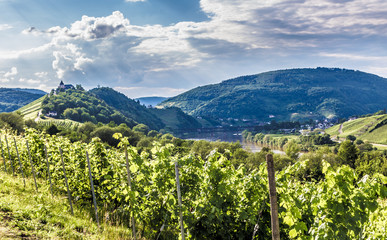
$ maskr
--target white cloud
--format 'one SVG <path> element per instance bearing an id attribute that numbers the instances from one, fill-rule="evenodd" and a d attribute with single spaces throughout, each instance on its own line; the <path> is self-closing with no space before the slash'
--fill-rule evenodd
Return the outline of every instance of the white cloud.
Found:
<path id="1" fill-rule="evenodd" d="M 9 30 L 7 29 L 12 29 L 13 27 L 11 25 L 7 24 L 0 24 L 0 31 Z"/>
<path id="2" fill-rule="evenodd" d="M 4 76 L 6 78 L 13 77 L 17 75 L 18 73 L 18 71 L 16 67 L 12 67 L 10 71 L 5 73 Z"/>
<path id="3" fill-rule="evenodd" d="M 348 60 L 357 61 L 365 66 L 386 58 L 376 56 L 381 50 L 386 51 L 384 43 L 372 44 L 372 41 L 385 38 L 387 34 L 387 0 L 350 0 L 344 1 L 316 0 L 200 0 L 200 7 L 209 16 L 208 20 L 201 22 L 179 22 L 170 26 L 152 25 L 139 26 L 133 25 L 121 12 L 117 11 L 108 16 L 102 17 L 85 16 L 66 27 L 54 26 L 45 30 L 30 28 L 23 31 L 25 37 L 29 36 L 41 39 L 44 44 L 27 49 L 15 51 L 0 52 L 0 62 L 7 62 L 26 72 L 26 63 L 34 67 L 27 75 L 20 76 L 26 79 L 53 79 L 55 86 L 58 78 L 75 82 L 84 81 L 93 86 L 99 83 L 108 82 L 109 86 L 137 86 L 141 83 L 149 87 L 121 89 L 131 94 L 144 91 L 143 97 L 147 92 L 152 95 L 161 90 L 159 86 L 165 86 L 165 91 L 173 95 L 173 89 L 184 89 L 183 85 L 190 86 L 216 80 L 221 80 L 219 76 L 230 76 L 244 72 L 236 69 L 242 69 L 250 73 L 259 69 L 295 67 L 303 62 L 310 64 L 309 60 L 314 57 L 322 59 L 333 59 L 344 62 Z M 372 57 L 357 51 L 362 48 L 366 49 L 371 48 L 375 54 L 369 53 Z M 371 43 L 363 44 L 364 39 Z M 343 50 L 339 55 L 337 49 Z M 263 64 L 261 68 L 256 66 Z"/>
<path id="4" fill-rule="evenodd" d="M 32 85 L 36 85 L 41 83 L 41 80 L 33 79 L 20 78 L 19 81 L 19 82 L 23 83 L 27 83 Z"/>
<path id="5" fill-rule="evenodd" d="M 321 53 L 318 55 L 326 57 L 338 58 L 354 60 L 358 60 L 373 61 L 387 61 L 387 56 L 378 56 L 362 55 L 358 55 L 347 53 Z"/>
<path id="6" fill-rule="evenodd" d="M 37 72 L 33 74 L 35 75 L 35 76 L 40 78 L 44 78 L 48 76 L 48 72 Z"/>
<path id="7" fill-rule="evenodd" d="M 144 2 L 147 0 L 125 0 L 125 2 Z"/>
<path id="8" fill-rule="evenodd" d="M 82 53 L 80 48 L 73 44 L 69 43 L 67 45 L 53 52 L 53 55 L 55 59 L 52 63 L 52 68 L 56 71 L 57 75 L 58 78 L 61 79 L 65 76 L 66 72 L 81 71 L 83 71 L 83 66 L 89 63 L 91 63 L 94 61 L 91 59 L 86 57 L 84 53 Z"/>

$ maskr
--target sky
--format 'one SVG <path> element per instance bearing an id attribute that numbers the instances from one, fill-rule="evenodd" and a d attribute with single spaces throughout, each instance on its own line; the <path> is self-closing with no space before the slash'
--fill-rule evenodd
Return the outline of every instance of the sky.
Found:
<path id="1" fill-rule="evenodd" d="M 383 0 L 111 0 L 0 0 L 0 87 L 13 87 L 36 88 L 48 91 L 57 87 L 61 79 L 67 84 L 80 84 L 87 89 L 102 86 L 111 87 L 131 98 L 150 96 L 171 97 L 198 86 L 217 83 L 234 77 L 281 69 L 327 67 L 345 68 L 364 71 L 387 78 L 387 1 Z"/>

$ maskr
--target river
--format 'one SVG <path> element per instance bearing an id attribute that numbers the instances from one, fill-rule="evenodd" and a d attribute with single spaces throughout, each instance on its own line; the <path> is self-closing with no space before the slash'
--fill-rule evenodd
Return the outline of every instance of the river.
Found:
<path id="1" fill-rule="evenodd" d="M 262 147 L 262 146 L 259 145 L 251 142 L 245 142 L 240 132 L 225 131 L 209 132 L 204 132 L 194 131 L 196 132 L 192 132 L 186 133 L 178 137 L 182 139 L 193 140 L 204 140 L 212 142 L 214 141 L 235 142 L 239 141 L 244 149 L 251 152 L 257 152 L 261 151 Z M 280 154 L 284 154 L 286 153 L 280 150 L 273 150 L 272 149 L 273 153 Z"/>

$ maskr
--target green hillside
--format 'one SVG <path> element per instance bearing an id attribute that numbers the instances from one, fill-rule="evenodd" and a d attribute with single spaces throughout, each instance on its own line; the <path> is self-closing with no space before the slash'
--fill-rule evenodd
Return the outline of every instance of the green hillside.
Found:
<path id="1" fill-rule="evenodd" d="M 159 106 L 166 107 L 174 106 L 181 108 L 184 112 L 196 116 L 205 116 L 215 118 L 237 118 L 256 119 L 264 121 L 269 120 L 269 115 L 275 115 L 274 120 L 278 121 L 307 119 L 345 117 L 364 114 L 384 109 L 387 105 L 387 79 L 363 72 L 343 69 L 319 68 L 315 69 L 296 69 L 267 72 L 255 75 L 244 76 L 224 81 L 218 84 L 209 85 L 196 88 L 162 102 Z"/>
<path id="2" fill-rule="evenodd" d="M 0 88 L 0 112 L 11 112 L 18 109 L 23 106 L 32 102 L 37 99 L 42 97 L 45 93 L 41 90 L 29 89 L 6 88 Z"/>
<path id="3" fill-rule="evenodd" d="M 18 109 L 21 113 L 25 120 L 30 119 L 36 120 L 40 112 L 42 117 L 47 113 L 52 112 L 56 112 L 58 116 L 39 118 L 37 121 L 40 125 L 49 126 L 53 123 L 58 126 L 68 128 L 77 126 L 81 123 L 88 121 L 95 123 L 101 122 L 106 124 L 112 121 L 118 124 L 125 123 L 127 126 L 132 127 L 139 123 L 145 124 L 151 129 L 157 130 L 164 129 L 171 131 L 181 128 L 197 128 L 202 126 L 196 119 L 186 114 L 177 108 L 160 109 L 149 109 L 137 102 L 110 88 L 105 87 L 101 88 L 96 88 L 89 91 L 79 90 L 69 90 L 55 94 L 51 94 L 48 96 L 44 96 Z"/>
<path id="4" fill-rule="evenodd" d="M 42 114 L 44 114 L 55 111 L 57 114 L 57 118 L 66 119 L 70 119 L 79 122 L 84 122 L 89 121 L 95 123 L 101 122 L 102 123 L 108 123 L 112 121 L 118 124 L 124 123 L 131 128 L 137 124 L 134 120 L 125 116 L 113 107 L 109 105 L 104 101 L 98 98 L 89 92 L 82 90 L 68 90 L 64 92 L 60 92 L 45 99 L 42 103 Z"/>
<path id="5" fill-rule="evenodd" d="M 195 128 L 199 128 L 202 127 L 202 124 L 198 122 L 195 118 L 186 114 L 180 109 L 175 107 L 170 107 L 172 108 L 168 108 L 160 109 L 154 108 L 150 109 L 152 113 L 156 115 L 162 120 L 163 124 L 165 124 L 167 130 L 169 130 L 173 131 L 179 129 Z"/>
<path id="6" fill-rule="evenodd" d="M 342 124 L 336 125 L 326 130 L 327 133 L 334 137 L 339 136 L 337 137 L 344 138 L 349 135 L 353 135 L 359 139 L 372 143 L 383 144 L 387 144 L 387 114 L 383 114 L 381 115 L 375 115 L 367 117 L 364 117 L 353 120 L 347 121 Z"/>
<path id="7" fill-rule="evenodd" d="M 158 130 L 164 128 L 165 124 L 155 115 L 148 109 L 142 105 L 135 101 L 127 97 L 123 94 L 118 92 L 111 88 L 104 87 L 100 88 L 94 88 L 88 92 L 94 94 L 97 98 L 101 99 L 107 103 L 108 105 L 112 106 L 123 114 L 127 117 L 139 123 L 146 124 L 149 128 Z"/>

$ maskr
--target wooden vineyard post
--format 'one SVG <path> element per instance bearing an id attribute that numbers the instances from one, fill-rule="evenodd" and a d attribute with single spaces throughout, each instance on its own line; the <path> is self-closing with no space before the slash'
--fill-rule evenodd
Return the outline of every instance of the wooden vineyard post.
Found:
<path id="1" fill-rule="evenodd" d="M 176 160 L 175 165 L 176 182 L 177 188 L 178 202 L 179 206 L 180 214 L 179 212 L 180 218 L 180 225 L 182 237 L 182 240 L 185 240 L 184 228 L 182 212 L 182 202 L 181 193 L 179 177 L 179 168 L 178 163 Z"/>
<path id="2" fill-rule="evenodd" d="M 8 154 L 10 161 L 13 174 L 14 177 L 15 175 L 13 163 L 13 161 L 11 157 L 8 143 L 7 136 L 5 136 L 6 145 L 7 145 Z"/>
<path id="3" fill-rule="evenodd" d="M 61 158 L 61 163 L 62 161 L 63 170 L 65 179 L 66 189 L 67 187 L 68 198 L 71 210 L 71 214 L 74 215 L 72 204 L 71 193 L 69 187 L 67 178 L 66 174 L 65 167 L 63 159 L 63 153 L 61 148 L 59 147 Z"/>
<path id="4" fill-rule="evenodd" d="M 97 222 L 99 228 L 100 225 L 99 223 L 98 212 L 96 200 L 93 181 L 91 170 L 91 166 L 90 164 L 88 152 L 86 150 L 86 155 L 89 171 L 89 175 L 91 187 L 92 194 L 94 207 L 95 211 L 95 215 Z"/>
<path id="5" fill-rule="evenodd" d="M 130 170 L 128 157 L 127 146 L 125 146 L 125 153 L 126 163 L 127 173 L 128 183 L 130 190 L 131 191 L 132 191 L 131 178 L 131 174 Z M 134 240 L 136 240 L 136 234 L 135 221 L 134 214 L 132 210 L 132 206 L 130 206 L 130 210 L 132 217 L 131 216 L 132 224 L 132 232 Z"/>
<path id="6" fill-rule="evenodd" d="M 38 188 L 37 184 L 36 179 L 35 171 L 33 163 L 31 156 L 29 147 L 28 140 L 26 140 L 27 150 L 28 150 L 29 158 L 31 166 L 34 179 L 35 187 L 36 187 L 36 191 L 38 192 Z"/>
<path id="7" fill-rule="evenodd" d="M 269 189 L 271 217 L 272 238 L 272 240 L 279 240 L 280 238 L 279 224 L 278 213 L 277 197 L 276 193 L 276 189 L 275 176 L 273 158 L 272 154 L 267 154 L 266 156 L 268 175 L 269 185 Z"/>
<path id="8" fill-rule="evenodd" d="M 26 186 L 24 172 L 22 168 L 22 165 L 18 150 L 15 138 L 13 138 L 14 140 L 15 147 L 19 163 L 20 167 L 20 170 L 22 174 L 24 186 L 25 188 Z"/>
<path id="9" fill-rule="evenodd" d="M 47 170 L 49 179 L 50 187 L 51 195 L 53 196 L 52 184 L 51 177 L 50 169 L 49 164 L 48 155 L 46 145 L 44 145 L 45 154 L 46 158 Z"/>
<path id="10" fill-rule="evenodd" d="M 6 161 L 4 156 L 4 152 L 1 139 L 1 135 L 0 137 L 0 144 L 2 155 L 3 160 L 4 164 L 4 168 L 5 172 L 7 172 L 6 165 Z"/>

